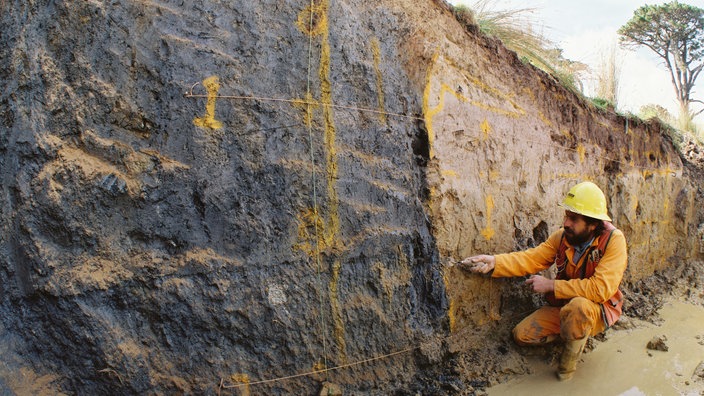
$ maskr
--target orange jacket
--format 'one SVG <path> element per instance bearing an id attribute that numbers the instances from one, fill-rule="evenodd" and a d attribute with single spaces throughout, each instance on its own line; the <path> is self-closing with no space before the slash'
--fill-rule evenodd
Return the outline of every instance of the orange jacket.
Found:
<path id="1" fill-rule="evenodd" d="M 616 228 L 613 233 L 608 245 L 592 277 L 585 279 L 579 279 L 579 268 L 585 262 L 586 254 L 582 257 L 577 265 L 573 264 L 574 248 L 568 244 L 566 254 L 569 261 L 565 272 L 570 280 L 555 280 L 554 293 L 557 299 L 568 299 L 579 296 L 583 297 L 600 304 L 604 303 L 615 294 L 621 281 L 627 265 L 627 250 L 625 238 L 622 232 Z M 552 234 L 547 240 L 536 247 L 525 251 L 505 254 L 499 254 L 495 256 L 495 266 L 492 277 L 501 277 L 523 276 L 536 273 L 550 267 L 553 263 L 559 247 L 563 230 L 561 229 Z M 597 246 L 599 241 L 596 237 L 591 246 Z"/>

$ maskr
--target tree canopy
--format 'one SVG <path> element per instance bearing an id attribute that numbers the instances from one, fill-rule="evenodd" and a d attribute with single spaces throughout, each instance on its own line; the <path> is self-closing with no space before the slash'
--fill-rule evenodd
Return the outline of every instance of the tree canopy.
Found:
<path id="1" fill-rule="evenodd" d="M 673 1 L 662 5 L 644 5 L 636 10 L 632 18 L 618 30 L 621 44 L 625 47 L 645 46 L 653 51 L 664 60 L 665 65 L 669 70 L 678 100 L 683 109 L 689 112 L 689 107 L 692 102 L 704 103 L 691 97 L 693 87 L 697 78 L 704 67 L 704 9 Z M 701 113 L 703 109 L 693 115 Z"/>

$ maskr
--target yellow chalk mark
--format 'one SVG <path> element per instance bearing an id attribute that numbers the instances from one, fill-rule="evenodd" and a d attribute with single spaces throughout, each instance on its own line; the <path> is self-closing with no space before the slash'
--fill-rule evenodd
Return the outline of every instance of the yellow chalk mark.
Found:
<path id="1" fill-rule="evenodd" d="M 571 137 L 570 131 L 567 129 L 562 129 L 561 132 L 564 136 L 569 138 L 570 137 Z"/>
<path id="2" fill-rule="evenodd" d="M 440 175 L 448 177 L 457 178 L 458 176 L 457 172 L 453 170 L 449 170 L 442 170 Z"/>
<path id="3" fill-rule="evenodd" d="M 554 128 L 554 124 L 540 111 L 538 112 L 538 116 L 545 125 L 551 128 Z"/>
<path id="4" fill-rule="evenodd" d="M 313 365 L 312 370 L 312 371 L 317 372 L 319 372 L 327 369 L 327 368 L 324 362 L 320 361 L 318 361 Z"/>
<path id="5" fill-rule="evenodd" d="M 326 171 L 328 206 L 328 216 L 325 229 L 325 239 L 327 246 L 334 246 L 336 238 L 339 234 L 340 227 L 339 220 L 339 200 L 336 188 L 336 184 L 338 177 L 338 168 L 336 147 L 335 143 L 336 137 L 336 131 L 334 120 L 332 94 L 330 76 L 330 55 L 329 34 L 326 22 L 324 31 L 321 34 L 321 52 L 319 69 L 319 73 L 321 88 L 321 102 L 323 106 L 324 122 L 324 144 L 326 151 Z M 326 21 L 329 4 L 329 0 L 322 0 L 318 5 L 320 13 Z"/>
<path id="6" fill-rule="evenodd" d="M 222 123 L 215 119 L 215 111 L 216 99 L 219 88 L 219 81 L 217 76 L 212 76 L 205 79 L 202 83 L 206 89 L 207 93 L 207 99 L 205 113 L 204 117 L 198 117 L 193 120 L 194 125 L 211 129 L 218 129 L 222 127 Z"/>
<path id="7" fill-rule="evenodd" d="M 450 330 L 451 333 L 455 331 L 457 319 L 456 311 L 457 307 L 456 299 L 451 296 L 448 298 L 449 304 L 448 311 L 447 311 Z M 446 269 L 443 272 L 443 279 L 445 286 L 446 291 L 452 290 L 451 285 L 449 278 L 449 274 L 450 270 Z"/>
<path id="8" fill-rule="evenodd" d="M 293 107 L 304 111 L 304 121 L 307 127 L 312 127 L 312 123 L 314 112 L 314 110 L 318 109 L 320 106 L 319 102 L 313 98 L 311 93 L 307 91 L 305 99 L 295 99 L 292 103 Z"/>
<path id="9" fill-rule="evenodd" d="M 587 181 L 594 181 L 594 176 L 586 174 L 580 173 L 560 173 L 553 178 L 553 180 L 560 179 L 582 180 Z"/>
<path id="10" fill-rule="evenodd" d="M 492 128 L 487 119 L 484 119 L 482 123 L 480 125 L 480 130 L 482 131 L 483 135 L 483 140 L 487 140 L 492 130 Z"/>
<path id="11" fill-rule="evenodd" d="M 674 174 L 677 174 L 682 169 L 676 169 L 669 166 L 661 168 L 648 170 L 644 170 L 643 172 L 644 176 L 646 172 L 650 172 L 650 174 L 661 176 L 669 177 Z"/>
<path id="12" fill-rule="evenodd" d="M 249 396 L 250 394 L 250 380 L 248 375 L 246 374 L 233 374 L 230 378 L 233 383 L 236 384 L 244 384 L 244 386 L 240 387 L 241 392 L 240 395 L 245 396 Z"/>
<path id="13" fill-rule="evenodd" d="M 379 119 L 382 124 L 386 124 L 386 119 L 384 99 L 383 82 L 382 75 L 380 67 L 381 60 L 380 51 L 380 44 L 378 39 L 374 38 L 371 43 L 374 62 L 374 66 L 376 77 L 377 97 L 379 113 Z"/>
<path id="14" fill-rule="evenodd" d="M 517 104 L 513 99 L 515 95 L 503 92 L 489 86 L 478 78 L 470 75 L 453 65 L 456 68 L 461 72 L 464 77 L 476 87 L 493 96 L 504 100 L 510 104 L 516 111 L 511 111 L 497 108 L 489 105 L 480 106 L 497 113 L 498 114 L 503 114 L 514 118 L 518 118 L 526 114 L 522 107 Z M 480 102 L 472 101 L 471 103 L 478 106 Z"/>
<path id="15" fill-rule="evenodd" d="M 331 55 L 328 20 L 329 0 L 321 0 L 310 6 L 306 7 L 298 16 L 296 23 L 299 29 L 307 35 L 320 37 L 320 58 L 318 70 L 320 85 L 320 100 L 312 107 L 309 103 L 314 101 L 309 93 L 306 97 L 306 114 L 305 119 L 308 126 L 312 128 L 313 116 L 313 107 L 322 106 L 324 135 L 326 196 L 327 200 L 327 212 L 324 220 L 317 212 L 317 208 L 302 215 L 302 221 L 299 221 L 299 237 L 302 241 L 299 248 L 304 251 L 311 252 L 311 243 L 307 242 L 311 240 L 310 233 L 311 224 L 317 227 L 319 250 L 316 254 L 323 250 L 332 253 L 342 245 L 338 239 L 340 235 L 339 199 L 336 187 L 338 176 L 338 169 L 336 139 L 336 129 L 334 121 L 332 90 L 332 84 L 330 79 Z M 339 299 L 339 280 L 342 263 L 338 258 L 333 261 L 332 274 L 329 285 L 330 301 L 334 326 L 334 337 L 338 347 L 340 361 L 346 361 L 346 346 L 344 337 L 345 333 Z M 379 59 L 375 54 L 375 63 Z"/>
<path id="16" fill-rule="evenodd" d="M 430 108 L 431 81 L 433 76 L 434 67 L 440 54 L 435 52 L 432 59 L 431 64 L 426 74 L 426 82 L 423 97 L 423 110 L 428 137 L 429 149 L 429 157 L 434 159 L 434 142 L 433 117 L 441 111 L 444 104 L 444 99 L 441 92 L 440 102 L 436 107 Z"/>
<path id="17" fill-rule="evenodd" d="M 430 201 L 433 202 L 434 200 L 438 195 L 438 191 L 437 187 L 433 186 L 430 186 L 429 189 L 429 193 Z"/>
<path id="18" fill-rule="evenodd" d="M 576 150 L 579 155 L 580 163 L 584 163 L 586 154 L 586 150 L 585 146 L 580 143 L 577 147 Z"/>
<path id="19" fill-rule="evenodd" d="M 347 363 L 347 358 L 346 343 L 344 335 L 345 329 L 344 323 L 342 317 L 341 309 L 339 301 L 339 292 L 338 287 L 341 268 L 341 264 L 340 260 L 335 260 L 332 269 L 332 274 L 329 287 L 330 291 L 330 301 L 334 327 L 333 331 L 336 344 L 338 348 L 341 363 Z"/>
<path id="20" fill-rule="evenodd" d="M 298 215 L 297 219 L 298 225 L 298 243 L 293 246 L 294 249 L 302 251 L 310 257 L 316 257 L 319 251 L 324 251 L 327 247 L 325 239 L 320 236 L 323 226 L 323 221 L 318 212 L 316 207 L 312 209 L 308 209 Z"/>
<path id="21" fill-rule="evenodd" d="M 488 174 L 487 174 L 489 181 L 495 181 L 499 179 L 500 173 L 498 170 L 496 170 L 490 169 L 492 170 L 488 170 Z"/>
<path id="22" fill-rule="evenodd" d="M 663 213 L 668 214 L 669 214 L 670 204 L 670 199 L 669 195 L 665 197 L 663 204 Z"/>
<path id="23" fill-rule="evenodd" d="M 494 201 L 492 195 L 487 195 L 485 199 L 486 209 L 486 227 L 482 230 L 482 234 L 486 240 L 490 240 L 494 237 L 495 232 L 491 225 L 492 218 L 492 214 L 494 207 Z"/>
<path id="24" fill-rule="evenodd" d="M 536 97 L 533 91 L 527 87 L 524 87 L 522 90 L 523 95 L 527 96 L 528 97 L 534 102 L 536 101 Z"/>
<path id="25" fill-rule="evenodd" d="M 296 23 L 300 31 L 301 31 L 305 34 L 315 36 L 328 34 L 328 20 L 327 18 L 328 0 L 316 4 L 307 6 L 303 11 L 299 13 Z"/>
<path id="26" fill-rule="evenodd" d="M 635 195 L 631 195 L 631 208 L 632 210 L 636 210 L 638 208 L 639 202 L 638 196 L 634 194 Z"/>
<path id="27" fill-rule="evenodd" d="M 429 156 L 431 159 L 435 157 L 434 149 L 435 133 L 433 126 L 433 117 L 440 113 L 443 109 L 445 104 L 445 94 L 450 93 L 458 100 L 497 114 L 513 118 L 520 118 L 527 113 L 512 99 L 513 95 L 504 93 L 496 89 L 489 86 L 477 78 L 468 74 L 455 65 L 449 64 L 459 72 L 472 84 L 476 87 L 495 97 L 502 99 L 513 107 L 514 110 L 508 110 L 490 105 L 467 97 L 458 92 L 444 83 L 441 83 L 438 95 L 438 104 L 431 108 L 430 99 L 432 88 L 432 80 L 434 76 L 435 66 L 439 57 L 439 53 L 434 53 L 431 63 L 426 74 L 426 83 L 423 98 L 423 111 L 426 128 L 428 133 L 429 151 Z"/>

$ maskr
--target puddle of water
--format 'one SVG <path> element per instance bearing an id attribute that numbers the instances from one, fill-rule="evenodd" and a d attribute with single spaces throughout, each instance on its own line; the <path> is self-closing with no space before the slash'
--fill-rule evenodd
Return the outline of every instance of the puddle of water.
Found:
<path id="1" fill-rule="evenodd" d="M 534 373 L 487 389 L 488 396 L 517 395 L 539 395 L 543 396 L 560 395 L 609 395 L 630 396 L 653 395 L 678 395 L 697 396 L 704 395 L 704 381 L 693 381 L 692 375 L 697 367 L 704 359 L 704 307 L 673 301 L 664 305 L 660 312 L 663 321 L 662 325 L 642 324 L 637 329 L 610 331 L 608 340 L 597 344 L 595 349 L 583 355 L 573 379 L 565 382 L 559 382 L 555 375 L 556 368 L 537 358 L 528 359 L 534 368 Z M 668 351 L 650 351 L 645 347 L 654 336 L 667 336 Z"/>

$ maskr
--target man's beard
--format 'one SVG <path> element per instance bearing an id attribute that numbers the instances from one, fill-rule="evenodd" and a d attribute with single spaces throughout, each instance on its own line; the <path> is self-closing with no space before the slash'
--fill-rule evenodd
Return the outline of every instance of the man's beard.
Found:
<path id="1" fill-rule="evenodd" d="M 592 239 L 592 234 L 589 230 L 585 230 L 579 234 L 575 234 L 573 230 L 566 228 L 564 234 L 565 238 L 570 245 L 574 246 L 578 246 L 583 244 L 591 239 Z"/>

